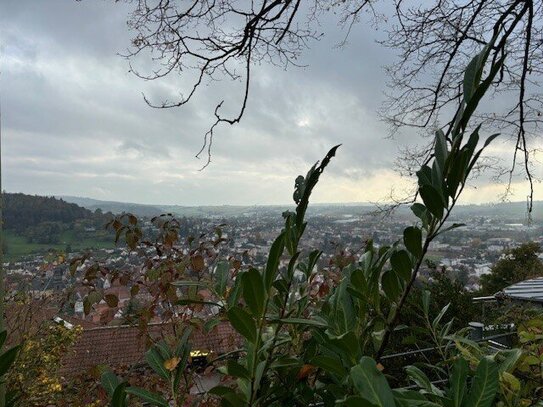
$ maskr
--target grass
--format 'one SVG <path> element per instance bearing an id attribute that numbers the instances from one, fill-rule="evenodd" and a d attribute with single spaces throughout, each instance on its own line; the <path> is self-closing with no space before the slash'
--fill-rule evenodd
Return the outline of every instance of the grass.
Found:
<path id="1" fill-rule="evenodd" d="M 26 237 L 16 234 L 11 231 L 3 231 L 7 244 L 7 253 L 4 254 L 5 261 L 14 261 L 29 255 L 44 254 L 51 250 L 62 251 L 66 249 L 67 245 L 71 246 L 72 251 L 82 251 L 88 249 L 94 249 L 111 248 L 115 247 L 113 238 L 109 241 L 99 240 L 91 236 L 81 239 L 75 238 L 73 231 L 69 230 L 63 232 L 59 244 L 51 244 L 29 243 Z"/>

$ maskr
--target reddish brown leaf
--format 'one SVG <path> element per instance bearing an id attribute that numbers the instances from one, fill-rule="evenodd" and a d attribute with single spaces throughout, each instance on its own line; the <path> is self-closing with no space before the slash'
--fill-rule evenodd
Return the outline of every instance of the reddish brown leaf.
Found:
<path id="1" fill-rule="evenodd" d="M 205 267 L 205 264 L 203 256 L 199 254 L 195 255 L 191 258 L 192 267 L 194 271 L 199 272 L 203 271 Z"/>
<path id="2" fill-rule="evenodd" d="M 106 294 L 104 299 L 109 307 L 114 308 L 118 306 L 119 300 L 117 296 L 113 294 Z"/>
<path id="3" fill-rule="evenodd" d="M 315 366 L 308 364 L 304 364 L 300 369 L 297 375 L 298 380 L 301 380 L 306 378 L 315 370 Z"/>

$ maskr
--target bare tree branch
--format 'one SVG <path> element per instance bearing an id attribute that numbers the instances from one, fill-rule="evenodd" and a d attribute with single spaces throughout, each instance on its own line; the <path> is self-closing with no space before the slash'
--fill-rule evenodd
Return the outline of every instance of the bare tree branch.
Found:
<path id="1" fill-rule="evenodd" d="M 447 129 L 450 123 L 440 123 L 441 112 L 458 105 L 462 97 L 462 75 L 466 63 L 495 36 L 488 64 L 507 54 L 507 59 L 494 82 L 490 97 L 499 99 L 504 110 L 478 114 L 481 120 L 507 134 L 516 142 L 508 180 L 510 187 L 518 163 L 517 154 L 522 153 L 523 169 L 530 186 L 530 202 L 533 198 L 534 174 L 530 167 L 530 143 L 541 126 L 543 99 L 539 86 L 543 70 L 543 1 L 525 0 L 435 0 L 424 2 L 412 0 L 392 0 L 393 10 L 384 27 L 388 35 L 382 44 L 399 52 L 397 62 L 386 68 L 389 78 L 387 100 L 380 110 L 380 115 L 390 124 L 393 135 L 404 126 L 417 128 L 424 132 L 440 128 Z M 214 134 L 220 124 L 236 124 L 243 118 L 250 97 L 251 69 L 261 61 L 285 67 L 298 66 L 297 60 L 311 41 L 321 37 L 314 28 L 321 13 L 334 12 L 346 32 L 345 44 L 353 26 L 361 20 L 362 12 L 370 12 L 377 21 L 376 0 L 313 0 L 306 3 L 299 0 L 179 0 L 128 0 L 136 5 L 128 24 L 135 34 L 131 47 L 125 55 L 134 74 L 145 80 L 156 80 L 176 74 L 193 79 L 186 93 L 176 100 L 165 99 L 158 103 L 145 96 L 145 101 L 154 108 L 171 108 L 183 106 L 191 100 L 203 84 L 225 77 L 241 84 L 241 100 L 234 115 L 221 114 L 224 105 L 230 103 L 224 100 L 217 103 L 214 112 L 214 120 L 205 135 L 202 147 L 197 156 L 207 153 L 206 167 L 210 162 Z M 425 149 L 402 157 L 411 167 L 429 158 Z M 139 58 L 149 56 L 154 66 L 149 69 L 137 69 Z M 511 99 L 516 101 L 506 106 Z"/>

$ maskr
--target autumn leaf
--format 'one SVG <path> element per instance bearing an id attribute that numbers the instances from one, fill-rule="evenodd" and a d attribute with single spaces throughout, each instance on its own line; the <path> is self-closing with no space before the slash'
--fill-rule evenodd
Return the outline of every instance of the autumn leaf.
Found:
<path id="1" fill-rule="evenodd" d="M 104 299 L 109 307 L 114 308 L 118 306 L 118 304 L 119 300 L 117 296 L 113 294 L 107 294 Z"/>
<path id="2" fill-rule="evenodd" d="M 200 272 L 204 270 L 205 264 L 203 256 L 199 254 L 195 255 L 194 255 L 191 260 L 193 270 L 197 272 Z"/>
<path id="3" fill-rule="evenodd" d="M 180 361 L 180 358 L 178 357 L 175 357 L 168 359 L 163 362 L 164 367 L 168 370 L 171 371 L 175 370 Z"/>
<path id="4" fill-rule="evenodd" d="M 307 378 L 315 369 L 315 366 L 308 364 L 304 364 L 300 369 L 297 375 L 297 379 L 300 380 Z"/>

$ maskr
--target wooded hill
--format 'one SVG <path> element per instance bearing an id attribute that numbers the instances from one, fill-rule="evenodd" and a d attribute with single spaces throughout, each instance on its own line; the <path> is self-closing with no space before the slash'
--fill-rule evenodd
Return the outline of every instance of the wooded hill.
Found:
<path id="1" fill-rule="evenodd" d="M 105 225 L 113 215 L 109 213 L 104 213 L 100 210 L 93 211 L 54 197 L 37 196 L 20 193 L 3 193 L 3 225 L 5 232 L 4 253 L 22 255 L 41 251 L 45 249 L 58 246 L 63 248 L 67 247 L 92 246 L 101 246 L 112 241 L 111 232 L 104 229 Z"/>
<path id="2" fill-rule="evenodd" d="M 85 219 L 98 222 L 102 221 L 106 222 L 106 215 L 102 214 L 101 211 L 93 212 L 87 209 L 72 203 L 68 203 L 63 200 L 52 197 L 22 194 L 24 193 L 3 193 L 3 227 L 8 230 L 12 230 L 16 232 L 22 232 L 30 227 L 34 227 L 44 222 L 57 222 L 70 225 L 77 221 Z"/>

